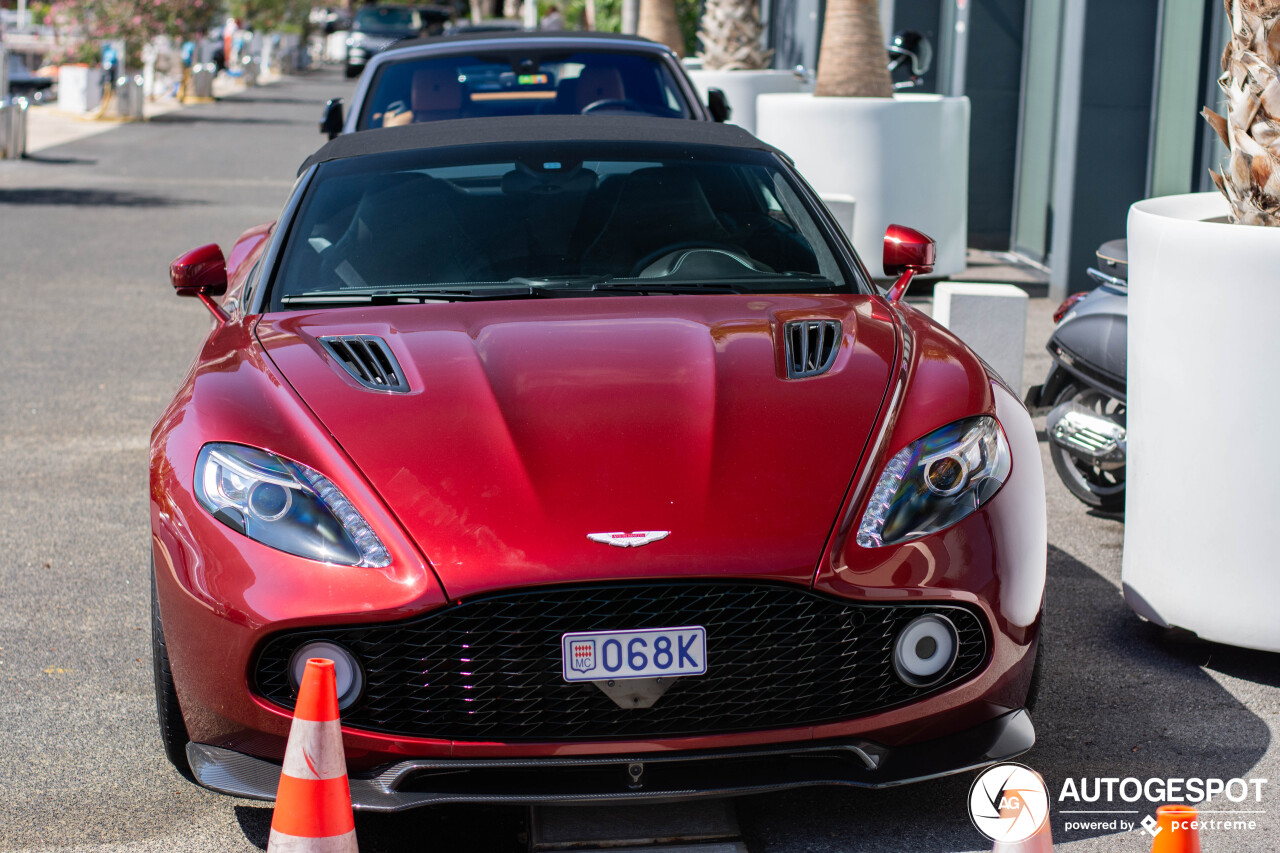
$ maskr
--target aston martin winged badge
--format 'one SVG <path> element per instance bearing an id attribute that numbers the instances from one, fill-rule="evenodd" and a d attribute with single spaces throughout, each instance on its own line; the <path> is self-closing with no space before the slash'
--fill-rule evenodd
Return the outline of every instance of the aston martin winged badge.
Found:
<path id="1" fill-rule="evenodd" d="M 647 545 L 665 538 L 670 535 L 670 531 L 637 531 L 633 532 L 612 532 L 590 533 L 586 537 L 592 541 L 613 546 L 626 548 Z"/>

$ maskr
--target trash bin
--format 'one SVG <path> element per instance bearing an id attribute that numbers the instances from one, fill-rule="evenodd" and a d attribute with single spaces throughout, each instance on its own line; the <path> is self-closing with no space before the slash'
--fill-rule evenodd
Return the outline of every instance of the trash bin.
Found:
<path id="1" fill-rule="evenodd" d="M 118 77 L 116 82 L 114 108 L 115 115 L 125 120 L 138 120 L 144 118 L 145 82 L 142 75 L 125 76 Z"/>
<path id="2" fill-rule="evenodd" d="M 203 98 L 207 99 L 213 97 L 213 83 L 216 67 L 212 64 L 205 63 L 193 66 L 191 74 L 192 95 L 197 98 Z"/>

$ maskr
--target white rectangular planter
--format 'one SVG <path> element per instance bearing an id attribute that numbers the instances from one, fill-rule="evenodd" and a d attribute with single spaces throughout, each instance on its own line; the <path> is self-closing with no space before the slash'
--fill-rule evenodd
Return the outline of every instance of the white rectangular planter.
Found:
<path id="1" fill-rule="evenodd" d="M 757 129 L 757 99 L 759 95 L 770 93 L 796 93 L 812 89 L 812 84 L 802 81 L 793 71 L 779 70 L 748 70 L 716 71 L 696 69 L 688 72 L 703 102 L 707 102 L 707 88 L 718 88 L 724 93 L 731 109 L 729 123 L 737 125 L 754 134 Z"/>
<path id="2" fill-rule="evenodd" d="M 64 65 L 59 68 L 58 89 L 58 107 L 65 111 L 75 113 L 84 113 L 98 108 L 102 102 L 103 71 L 99 68 L 82 65 Z"/>
<path id="3" fill-rule="evenodd" d="M 808 94 L 761 94 L 757 100 L 757 135 L 790 155 L 803 175 L 819 194 L 846 194 L 858 199 L 853 244 L 874 276 L 884 275 L 880 265 L 884 233 L 889 224 L 900 224 L 923 231 L 938 242 L 934 276 L 945 277 L 964 270 L 967 236 L 968 147 L 970 110 L 968 98 L 918 94 L 881 98 L 816 97 Z"/>

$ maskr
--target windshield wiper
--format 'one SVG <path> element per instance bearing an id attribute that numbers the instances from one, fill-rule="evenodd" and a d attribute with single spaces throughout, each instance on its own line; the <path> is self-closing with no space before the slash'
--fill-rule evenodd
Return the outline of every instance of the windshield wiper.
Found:
<path id="1" fill-rule="evenodd" d="M 414 302 L 418 303 L 434 301 L 476 301 L 535 297 L 539 295 L 535 287 L 526 285 L 517 287 L 497 286 L 434 288 L 412 288 L 347 289 L 289 294 L 281 297 L 281 304 L 286 306 L 307 305 L 380 305 Z"/>

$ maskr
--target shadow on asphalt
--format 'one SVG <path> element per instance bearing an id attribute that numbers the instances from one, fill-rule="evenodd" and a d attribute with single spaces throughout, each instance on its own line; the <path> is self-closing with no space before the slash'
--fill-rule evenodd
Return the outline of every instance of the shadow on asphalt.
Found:
<path id="1" fill-rule="evenodd" d="M 257 117 L 216 115 L 205 112 L 201 113 L 193 112 L 175 112 L 158 115 L 149 120 L 151 124 L 185 125 L 190 124 L 239 124 L 263 126 L 277 125 L 282 126 L 292 125 L 309 126 L 315 125 L 317 121 Z"/>
<path id="2" fill-rule="evenodd" d="M 1153 642 L 1162 647 L 1169 654 L 1187 663 L 1235 678 L 1272 687 L 1280 687 L 1280 653 L 1243 649 L 1202 640 L 1189 633 L 1161 629 L 1153 625 L 1147 625 L 1153 636 Z"/>
<path id="3" fill-rule="evenodd" d="M 1065 832 L 1063 809 L 1109 808 L 1138 811 L 1124 818 L 1136 821 L 1154 812 L 1155 803 L 1058 803 L 1066 779 L 1127 778 L 1247 777 L 1269 747 L 1270 728 L 1200 667 L 1272 685 L 1280 681 L 1275 669 L 1276 656 L 1199 643 L 1172 643 L 1130 611 L 1114 584 L 1068 553 L 1051 545 L 1048 550 L 1048 601 L 1045 626 L 1046 662 L 1036 713 L 1037 745 L 1019 760 L 1042 774 L 1050 791 L 1054 840 L 1058 843 L 1117 833 L 1097 830 Z M 819 788 L 739 799 L 738 816 L 752 853 L 795 850 L 845 852 L 909 849 L 921 853 L 990 848 L 969 821 L 965 803 L 975 772 L 890 790 Z"/>
<path id="4" fill-rule="evenodd" d="M 95 159 L 71 157 L 64 157 L 48 156 L 40 154 L 23 154 L 23 160 L 32 163 L 52 165 L 95 165 L 99 162 Z"/>
<path id="5" fill-rule="evenodd" d="M 100 189 L 46 188 L 19 188 L 15 189 L 0 189 L 0 205 L 31 206 L 114 207 L 168 207 L 207 204 L 203 200 L 181 199 L 123 191 Z"/>
<path id="6" fill-rule="evenodd" d="M 310 105 L 315 105 L 319 103 L 313 98 L 275 97 L 243 94 L 245 95 L 231 95 L 224 99 L 229 102 L 244 103 L 279 104 Z"/>
<path id="7" fill-rule="evenodd" d="M 395 814 L 357 814 L 355 820 L 359 850 L 363 853 L 390 853 L 394 851 L 429 850 L 436 853 L 524 853 L 528 848 L 527 808 L 512 806 L 455 805 L 423 808 Z M 246 839 L 258 849 L 267 849 L 273 808 L 261 806 L 235 806 L 235 815 Z"/>

